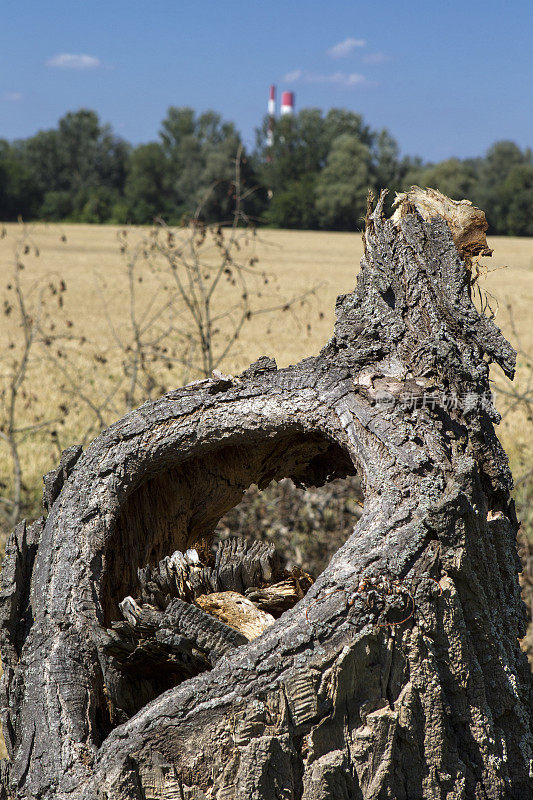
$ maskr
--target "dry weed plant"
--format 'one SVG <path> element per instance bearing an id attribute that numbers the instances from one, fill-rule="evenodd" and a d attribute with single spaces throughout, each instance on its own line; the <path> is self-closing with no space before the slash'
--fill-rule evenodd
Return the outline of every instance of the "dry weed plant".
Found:
<path id="1" fill-rule="evenodd" d="M 0 486 L 0 510 L 11 527 L 18 521 L 24 508 L 23 494 L 27 487 L 24 482 L 20 448 L 24 441 L 48 431 L 53 439 L 58 437 L 53 427 L 60 422 L 64 407 L 60 406 L 56 417 L 46 419 L 39 407 L 38 387 L 31 381 L 34 364 L 40 360 L 47 349 L 57 347 L 57 358 L 62 357 L 61 343 L 70 338 L 69 328 L 73 324 L 62 315 L 66 283 L 59 275 L 49 274 L 45 280 L 25 276 L 25 257 L 32 252 L 35 257 L 39 257 L 39 249 L 34 240 L 32 228 L 23 225 L 14 248 L 12 269 L 5 285 L 2 312 L 11 322 L 10 334 L 0 350 L 0 441 L 8 451 L 11 467 L 11 487 L 2 482 Z"/>
<path id="2" fill-rule="evenodd" d="M 65 280 L 56 274 L 33 280 L 22 258 L 27 255 L 39 256 L 31 228 L 21 224 L 14 243 L 13 270 L 5 289 L 4 314 L 10 318 L 10 339 L 0 352 L 1 373 L 0 442 L 9 452 L 11 462 L 1 486 L 0 511 L 6 533 L 22 516 L 37 516 L 40 490 L 24 477 L 25 464 L 20 455 L 20 444 L 31 437 L 46 436 L 52 446 L 50 469 L 63 448 L 75 442 L 85 445 L 99 432 L 128 411 L 174 386 L 212 375 L 238 347 L 245 328 L 256 315 L 292 314 L 297 320 L 316 290 L 311 289 L 287 298 L 276 287 L 276 278 L 259 269 L 255 246 L 258 236 L 255 226 L 245 213 L 245 202 L 250 190 L 241 186 L 241 151 L 235 159 L 235 176 L 228 189 L 235 203 L 232 220 L 210 226 L 202 221 L 203 204 L 199 205 L 195 215 L 176 230 L 159 219 L 150 230 L 120 229 L 117 244 L 122 258 L 122 293 L 128 308 L 127 322 L 116 320 L 102 265 L 96 277 L 100 317 L 92 320 L 92 331 L 83 333 L 64 313 Z M 44 418 L 36 369 L 44 365 L 55 377 L 58 399 L 57 414 Z M 78 419 L 75 432 L 65 429 L 66 417 Z M 305 322 L 310 330 L 309 313 Z"/>
<path id="3" fill-rule="evenodd" d="M 232 219 L 209 225 L 202 220 L 202 212 L 215 185 L 205 194 L 192 218 L 183 222 L 181 229 L 170 228 L 160 218 L 147 237 L 131 245 L 127 229 L 120 233 L 121 251 L 127 258 L 130 307 L 130 339 L 126 343 L 114 329 L 114 338 L 124 355 L 124 369 L 129 381 L 127 405 L 133 407 L 136 387 L 142 388 L 147 397 L 151 397 L 151 389 L 157 388 L 157 381 L 149 365 L 156 362 L 164 363 L 170 370 L 174 364 L 180 364 L 184 377 L 207 377 L 224 363 L 241 338 L 244 326 L 258 315 L 286 312 L 293 313 L 317 291 L 313 288 L 288 298 L 282 297 L 277 289 L 265 288 L 275 283 L 275 276 L 257 268 L 258 258 L 255 245 L 258 235 L 254 222 L 245 211 L 246 200 L 254 190 L 242 186 L 241 179 L 242 146 L 235 157 L 234 181 L 227 187 L 233 201 Z M 157 285 L 140 319 L 136 310 L 136 285 L 148 271 L 155 277 Z"/>

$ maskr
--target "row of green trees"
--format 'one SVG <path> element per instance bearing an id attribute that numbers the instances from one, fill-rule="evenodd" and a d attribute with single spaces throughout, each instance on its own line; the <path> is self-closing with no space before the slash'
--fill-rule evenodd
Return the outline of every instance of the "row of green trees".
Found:
<path id="1" fill-rule="evenodd" d="M 234 200 L 235 157 L 242 140 L 235 125 L 211 111 L 198 115 L 192 109 L 171 107 L 162 123 L 158 140 L 135 147 L 115 135 L 109 125 L 102 125 L 96 112 L 84 109 L 64 115 L 56 128 L 16 142 L 0 141 L 0 220 L 37 219 L 144 224 L 160 217 L 173 225 L 201 210 L 203 220 L 218 221 L 230 218 Z M 415 183 L 436 188 L 456 199 L 467 197 L 486 210 L 492 234 L 533 235 L 533 155 L 529 148 L 523 150 L 511 141 L 496 142 L 483 157 L 463 160 L 454 158 L 435 164 L 426 164 L 420 158 L 400 157 L 398 144 L 387 130 L 373 131 L 359 114 L 341 109 L 331 109 L 327 114 L 312 108 L 278 121 L 272 148 L 266 145 L 267 119 L 257 134 L 256 149 L 241 159 L 241 184 L 248 187 L 246 212 L 261 223 L 290 228 L 348 230 L 362 226 L 368 188 L 402 190 Z"/>

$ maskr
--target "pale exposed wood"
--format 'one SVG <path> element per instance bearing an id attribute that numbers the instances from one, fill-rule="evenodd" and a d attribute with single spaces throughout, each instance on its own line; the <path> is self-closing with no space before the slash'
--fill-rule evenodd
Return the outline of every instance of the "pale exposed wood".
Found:
<path id="1" fill-rule="evenodd" d="M 397 194 L 394 203 L 396 209 L 392 218 L 393 223 L 397 225 L 402 217 L 416 209 L 425 221 L 430 221 L 437 217 L 443 218 L 450 228 L 456 246 L 462 257 L 467 262 L 475 256 L 491 256 L 493 251 L 488 247 L 486 236 L 488 225 L 484 212 L 465 199 L 458 201 L 449 198 L 437 190 L 430 188 L 423 189 L 414 185 L 408 192 Z"/>
<path id="2" fill-rule="evenodd" d="M 201 595 L 194 602 L 207 613 L 210 614 L 241 633 L 249 640 L 254 639 L 262 633 L 275 622 L 274 617 L 270 614 L 259 609 L 251 600 L 236 592 L 228 591 Z"/>

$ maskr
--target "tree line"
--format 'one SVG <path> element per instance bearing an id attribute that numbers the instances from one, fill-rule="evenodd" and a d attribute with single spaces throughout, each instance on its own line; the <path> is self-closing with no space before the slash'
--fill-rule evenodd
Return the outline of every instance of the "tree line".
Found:
<path id="1" fill-rule="evenodd" d="M 64 115 L 54 129 L 42 131 L 27 139 L 10 142 L 0 138 L 0 220 L 35 220 L 149 224 L 159 217 L 172 225 L 197 215 L 207 222 L 229 220 L 234 206 L 235 156 L 242 144 L 237 128 L 212 110 L 198 115 L 192 108 L 169 107 L 156 141 L 133 147 L 100 121 L 95 111 L 84 109 Z M 387 130 L 374 131 L 360 115 L 340 108 L 324 112 L 311 107 L 277 121 L 272 147 L 267 146 L 267 117 L 256 133 L 256 145 L 251 152 L 242 151 L 241 183 L 248 188 L 245 207 L 250 218 L 262 225 L 301 229 L 353 230 L 362 226 L 368 189 L 402 191 L 415 184 L 437 188 L 454 199 L 468 198 L 486 211 L 491 234 L 533 235 L 533 154 L 529 148 L 522 149 L 511 141 L 497 141 L 483 157 L 427 163 L 418 157 L 400 156 L 398 144 Z"/>

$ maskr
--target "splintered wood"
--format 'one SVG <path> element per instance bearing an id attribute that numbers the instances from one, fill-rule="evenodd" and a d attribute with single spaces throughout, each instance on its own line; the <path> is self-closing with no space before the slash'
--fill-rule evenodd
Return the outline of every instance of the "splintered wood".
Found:
<path id="1" fill-rule="evenodd" d="M 249 640 L 256 638 L 276 621 L 272 615 L 260 610 L 256 605 L 238 592 L 228 591 L 202 595 L 196 598 L 195 603 L 206 612 L 216 617 L 227 625 L 239 631 Z"/>
<path id="2" fill-rule="evenodd" d="M 456 247 L 468 265 L 475 256 L 491 256 L 493 251 L 488 247 L 486 236 L 488 225 L 484 212 L 465 199 L 458 201 L 451 199 L 437 190 L 431 188 L 423 189 L 415 185 L 406 193 L 397 193 L 394 203 L 396 210 L 391 219 L 397 227 L 401 218 L 415 209 L 425 221 L 430 221 L 439 216 L 445 220 L 451 231 Z"/>

